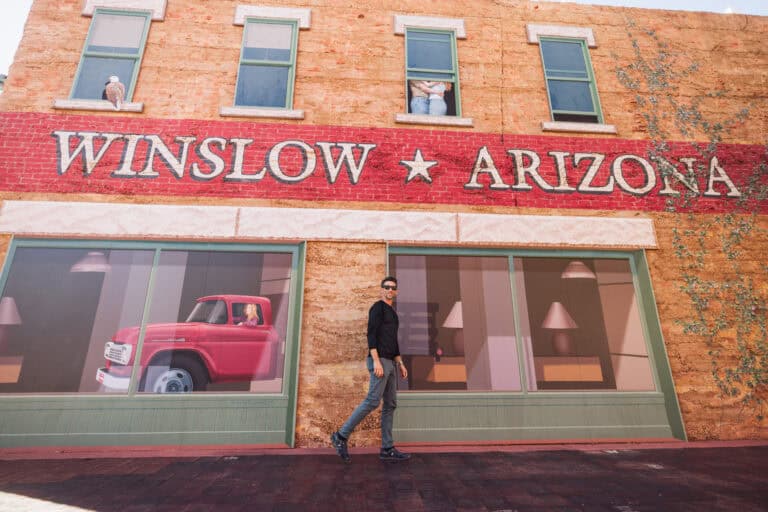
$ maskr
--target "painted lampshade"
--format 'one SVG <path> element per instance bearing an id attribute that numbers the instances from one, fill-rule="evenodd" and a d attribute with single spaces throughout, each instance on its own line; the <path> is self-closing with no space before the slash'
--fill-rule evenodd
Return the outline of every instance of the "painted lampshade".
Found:
<path id="1" fill-rule="evenodd" d="M 574 329 L 578 327 L 562 303 L 556 301 L 551 304 L 543 322 L 541 327 L 547 329 Z"/>
<path id="2" fill-rule="evenodd" d="M 70 272 L 107 272 L 111 269 L 104 253 L 96 251 L 88 252 L 88 253 L 71 267 Z"/>
<path id="3" fill-rule="evenodd" d="M 572 261 L 565 268 L 561 275 L 561 279 L 596 279 L 596 275 L 594 273 L 587 265 L 580 261 Z"/>
<path id="4" fill-rule="evenodd" d="M 14 297 L 3 297 L 0 301 L 0 325 L 20 325 L 22 322 Z"/>
<path id="5" fill-rule="evenodd" d="M 444 323 L 443 322 L 443 327 L 454 328 L 459 329 L 463 328 L 463 321 L 462 302 L 460 301 L 455 302 Z"/>

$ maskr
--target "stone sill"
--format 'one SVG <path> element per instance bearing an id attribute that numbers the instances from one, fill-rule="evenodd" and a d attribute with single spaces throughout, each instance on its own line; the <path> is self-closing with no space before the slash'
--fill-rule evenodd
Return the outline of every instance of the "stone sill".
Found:
<path id="1" fill-rule="evenodd" d="M 221 107 L 219 114 L 224 117 L 245 117 L 268 118 L 293 119 L 304 119 L 304 110 L 263 108 L 259 107 Z"/>
<path id="2" fill-rule="evenodd" d="M 439 116 L 427 115 L 405 114 L 400 113 L 395 115 L 395 122 L 398 123 L 412 124 L 429 125 L 448 126 L 469 127 L 473 127 L 473 119 L 469 118 L 452 116 Z"/>
<path id="3" fill-rule="evenodd" d="M 116 110 L 114 106 L 109 101 L 103 100 L 90 100 L 78 99 L 72 100 L 66 99 L 54 99 L 53 109 L 62 110 L 77 110 L 100 111 L 123 112 L 139 113 L 143 111 L 143 103 L 124 102 L 119 110 Z"/>
<path id="4" fill-rule="evenodd" d="M 571 132 L 580 133 L 616 134 L 618 133 L 615 125 L 588 123 L 570 122 L 544 121 L 541 125 L 543 131 Z"/>

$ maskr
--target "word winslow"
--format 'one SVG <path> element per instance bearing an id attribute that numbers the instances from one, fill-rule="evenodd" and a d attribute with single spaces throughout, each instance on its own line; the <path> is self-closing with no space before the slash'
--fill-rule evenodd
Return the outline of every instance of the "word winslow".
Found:
<path id="1" fill-rule="evenodd" d="M 116 168 L 109 170 L 112 178 L 158 178 L 164 170 L 180 181 L 187 173 L 193 180 L 208 181 L 219 179 L 225 182 L 258 182 L 269 176 L 279 182 L 289 184 L 302 182 L 314 174 L 320 159 L 329 185 L 336 183 L 343 169 L 352 185 L 357 185 L 363 177 L 365 169 L 377 147 L 374 143 L 316 142 L 313 146 L 301 140 L 285 140 L 271 146 L 265 153 L 263 166 L 247 165 L 246 150 L 255 139 L 210 137 L 199 140 L 192 136 L 176 136 L 174 142 L 177 146 L 174 151 L 157 135 L 150 135 L 62 130 L 51 132 L 57 143 L 58 175 L 65 175 L 79 158 L 84 176 L 91 176 L 111 147 L 122 152 Z M 510 169 L 499 169 L 486 145 L 478 149 L 463 188 L 470 191 L 476 189 L 526 191 L 536 188 L 553 193 L 609 194 L 618 189 L 631 195 L 644 196 L 658 188 L 658 194 L 671 196 L 681 194 L 672 185 L 680 184 L 697 196 L 739 198 L 741 194 L 715 155 L 706 162 L 700 163 L 694 158 L 679 158 L 677 165 L 662 159 L 651 160 L 634 154 L 618 154 L 609 159 L 604 153 L 551 151 L 542 154 L 529 149 L 506 149 L 511 161 Z M 401 159 L 398 164 L 407 168 L 406 184 L 416 179 L 428 184 L 433 182 L 430 169 L 440 165 L 438 161 L 423 158 L 430 148 L 417 149 L 411 160 Z M 698 174 L 706 184 L 704 192 L 700 192 Z M 281 157 L 291 163 L 281 166 Z M 193 150 L 197 158 L 190 157 Z"/>

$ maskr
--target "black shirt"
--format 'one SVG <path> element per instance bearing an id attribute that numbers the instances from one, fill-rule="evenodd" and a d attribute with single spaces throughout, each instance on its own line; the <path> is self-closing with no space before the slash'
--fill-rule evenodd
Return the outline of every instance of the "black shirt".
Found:
<path id="1" fill-rule="evenodd" d="M 400 354 L 397 336 L 399 325 L 399 320 L 396 312 L 392 307 L 382 300 L 379 300 L 370 308 L 369 313 L 367 336 L 369 351 L 374 348 L 377 350 L 379 357 L 393 359 Z"/>

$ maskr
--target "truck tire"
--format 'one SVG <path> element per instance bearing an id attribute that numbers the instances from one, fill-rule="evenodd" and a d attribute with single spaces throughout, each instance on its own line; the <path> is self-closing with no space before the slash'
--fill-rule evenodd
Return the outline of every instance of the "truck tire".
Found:
<path id="1" fill-rule="evenodd" d="M 152 393 L 184 393 L 196 391 L 204 391 L 208 383 L 207 371 L 196 358 L 185 355 L 176 355 L 171 358 L 165 357 L 152 362 L 148 368 L 142 380 L 143 385 L 141 387 L 144 391 Z M 161 369 L 151 371 L 153 367 Z"/>

